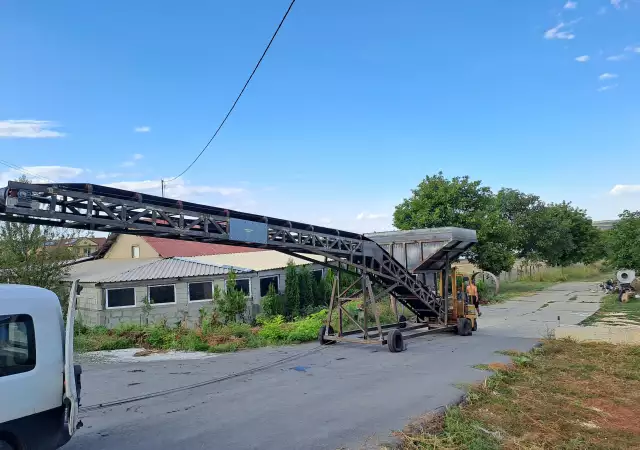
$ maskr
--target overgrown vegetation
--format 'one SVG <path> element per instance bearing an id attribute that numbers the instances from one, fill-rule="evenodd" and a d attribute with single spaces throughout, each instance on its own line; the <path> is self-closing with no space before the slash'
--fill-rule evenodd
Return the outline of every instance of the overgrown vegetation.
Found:
<path id="1" fill-rule="evenodd" d="M 426 416 L 417 420 L 397 435 L 402 441 L 398 448 L 403 450 L 504 449 L 640 449 L 640 422 L 636 419 L 640 414 L 640 346 L 618 346 L 602 343 L 578 343 L 567 340 L 552 340 L 528 353 L 509 352 L 513 360 L 512 364 L 494 363 L 487 366 L 496 373 L 481 384 L 470 389 L 463 404 L 450 408 L 443 414 Z"/>
<path id="2" fill-rule="evenodd" d="M 209 315 L 205 313 L 195 328 L 184 326 L 171 327 L 165 322 L 148 326 L 133 324 L 124 324 L 111 329 L 100 327 L 88 328 L 77 322 L 75 329 L 75 347 L 77 351 L 111 350 L 136 347 L 159 350 L 167 350 L 172 349 L 190 351 L 227 352 L 245 348 L 254 348 L 271 345 L 293 344 L 315 340 L 323 320 L 326 320 L 326 310 L 287 323 L 282 315 L 270 319 L 262 318 L 256 327 L 245 323 L 230 322 L 225 324 L 218 321 L 215 311 Z"/>
<path id="3" fill-rule="evenodd" d="M 603 259 L 606 255 L 603 233 L 595 228 L 585 211 L 565 202 L 546 204 L 536 195 L 523 193 L 513 189 L 504 188 L 496 193 L 479 181 L 472 181 L 468 176 L 446 179 L 441 172 L 435 175 L 426 177 L 412 192 L 412 196 L 396 207 L 394 214 L 394 225 L 401 230 L 421 228 L 456 226 L 477 230 L 478 244 L 468 253 L 469 260 L 481 268 L 497 275 L 501 272 L 510 270 L 518 257 L 528 261 L 540 261 L 552 266 L 567 266 L 577 263 L 587 264 Z"/>

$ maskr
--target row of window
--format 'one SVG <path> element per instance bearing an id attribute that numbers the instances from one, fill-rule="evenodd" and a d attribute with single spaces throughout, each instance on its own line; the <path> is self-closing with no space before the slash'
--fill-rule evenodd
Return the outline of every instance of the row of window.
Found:
<path id="1" fill-rule="evenodd" d="M 106 290 L 106 302 L 107 308 L 112 308 L 131 307 L 136 306 L 135 288 L 115 288 Z M 156 304 L 167 304 L 176 303 L 175 285 L 164 285 L 148 286 L 147 291 L 147 295 L 151 303 Z M 213 300 L 213 282 L 195 282 L 193 283 L 188 283 L 188 302 L 209 301 Z M 273 284 L 276 291 L 279 291 L 279 276 L 260 277 L 260 296 L 263 297 L 267 295 L 270 285 Z M 236 282 L 236 289 L 241 290 L 247 296 L 251 296 L 251 279 L 238 279 Z"/>

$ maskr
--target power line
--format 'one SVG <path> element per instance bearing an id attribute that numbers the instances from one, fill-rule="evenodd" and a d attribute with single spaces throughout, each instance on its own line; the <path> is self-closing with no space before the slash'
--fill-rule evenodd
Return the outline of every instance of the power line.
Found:
<path id="1" fill-rule="evenodd" d="M 3 160 L 0 160 L 0 164 L 2 164 L 8 167 L 21 172 L 28 175 L 55 183 L 56 182 L 48 178 L 37 174 L 33 172 L 31 172 L 23 167 L 13 164 Z"/>
<path id="2" fill-rule="evenodd" d="M 294 4 L 296 0 L 292 0 L 289 6 L 272 36 L 269 42 L 242 89 L 224 118 L 212 136 L 204 147 L 186 169 L 182 171 L 179 175 L 168 180 L 164 180 L 163 184 L 170 182 L 182 176 L 194 165 L 206 150 L 217 135 L 231 114 L 253 77 L 276 37 Z"/>

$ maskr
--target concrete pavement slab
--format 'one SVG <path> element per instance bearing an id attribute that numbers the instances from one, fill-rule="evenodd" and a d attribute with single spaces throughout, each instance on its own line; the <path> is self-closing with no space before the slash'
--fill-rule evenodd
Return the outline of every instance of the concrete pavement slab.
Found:
<path id="1" fill-rule="evenodd" d="M 597 303 L 581 303 L 580 299 L 593 300 L 587 284 L 566 283 L 522 300 L 483 309 L 479 330 L 469 337 L 441 334 L 409 340 L 406 352 L 391 354 L 383 347 L 342 344 L 322 347 L 317 351 L 268 369 L 176 393 L 82 413 L 85 425 L 66 447 L 70 450 L 195 448 L 218 449 L 259 449 L 263 450 L 360 448 L 363 442 L 387 442 L 390 430 L 402 428 L 410 418 L 457 401 L 463 394 L 459 384 L 481 382 L 489 373 L 472 368 L 476 364 L 508 361 L 507 357 L 494 353 L 499 350 L 529 350 L 549 328 L 556 328 L 559 314 L 561 323 L 579 323 L 585 315 L 597 310 Z M 186 383 L 186 379 L 202 380 L 282 358 L 282 351 L 293 352 L 312 348 L 314 344 L 285 349 L 260 349 L 236 353 L 202 361 L 170 361 L 132 364 L 103 364 L 87 367 L 85 375 L 83 403 L 114 400 L 135 392 L 144 393 Z M 128 386 L 133 381 L 141 384 Z"/>

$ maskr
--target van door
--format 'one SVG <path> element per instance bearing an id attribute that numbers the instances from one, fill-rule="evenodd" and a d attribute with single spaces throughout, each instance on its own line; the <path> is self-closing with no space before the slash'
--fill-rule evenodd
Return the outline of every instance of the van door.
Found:
<path id="1" fill-rule="evenodd" d="M 65 336 L 64 384 L 64 402 L 66 406 L 66 420 L 68 429 L 69 437 L 73 435 L 76 429 L 78 418 L 79 403 L 76 386 L 73 356 L 74 356 L 74 327 L 76 308 L 76 301 L 78 285 L 78 280 L 74 280 L 70 291 Z"/>

